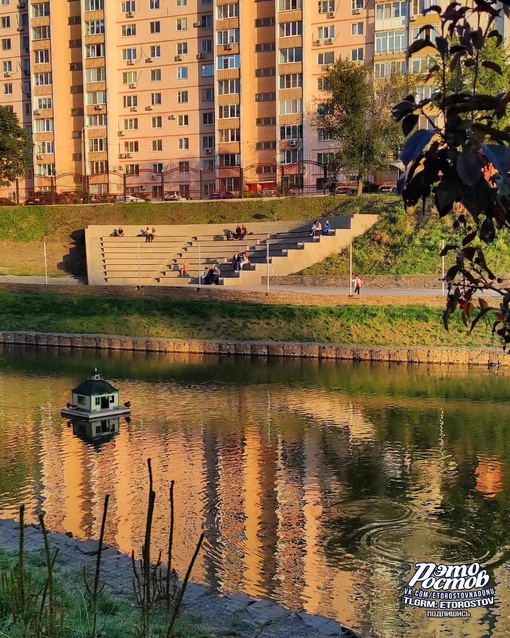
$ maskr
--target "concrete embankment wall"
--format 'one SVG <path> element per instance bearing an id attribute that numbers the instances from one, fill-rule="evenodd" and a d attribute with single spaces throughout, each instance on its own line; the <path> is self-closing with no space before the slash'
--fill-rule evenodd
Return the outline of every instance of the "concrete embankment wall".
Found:
<path id="1" fill-rule="evenodd" d="M 0 344 L 42 347 L 56 347 L 74 349 L 90 349 L 174 353 L 276 357 L 302 358 L 384 362 L 490 366 L 495 365 L 510 367 L 510 357 L 499 349 L 439 348 L 414 347 L 410 348 L 383 347 L 379 346 L 366 347 L 330 344 L 304 343 L 272 343 L 226 340 L 219 341 L 201 340 L 151 339 L 89 334 L 85 335 L 42 333 L 18 331 L 2 331 L 0 335 Z"/>

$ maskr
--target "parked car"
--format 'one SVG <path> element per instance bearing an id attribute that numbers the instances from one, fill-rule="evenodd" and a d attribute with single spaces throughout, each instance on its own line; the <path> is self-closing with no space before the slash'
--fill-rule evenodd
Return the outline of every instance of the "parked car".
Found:
<path id="1" fill-rule="evenodd" d="M 165 201 L 180 201 L 181 197 L 179 193 L 175 191 L 171 192 L 166 192 L 163 197 L 164 202 Z"/>
<path id="2" fill-rule="evenodd" d="M 143 203 L 147 201 L 148 200 L 131 195 L 127 195 L 126 197 L 122 196 L 117 196 L 116 200 L 117 202 L 126 203 Z"/>
<path id="3" fill-rule="evenodd" d="M 349 184 L 342 184 L 337 186 L 335 193 L 338 194 L 342 194 L 355 195 L 357 192 L 357 187 L 353 185 Z"/>
<path id="4" fill-rule="evenodd" d="M 221 199 L 231 199 L 235 198 L 235 196 L 232 192 L 228 191 L 221 191 L 223 192 L 216 191 L 211 194 L 209 198 L 218 200 Z"/>
<path id="5" fill-rule="evenodd" d="M 0 198 L 0 206 L 16 206 L 16 203 L 11 200 L 7 198 Z"/>
<path id="6" fill-rule="evenodd" d="M 391 184 L 383 183 L 385 184 L 381 184 L 378 188 L 378 192 L 385 193 L 396 193 L 397 189 L 395 184 Z"/>

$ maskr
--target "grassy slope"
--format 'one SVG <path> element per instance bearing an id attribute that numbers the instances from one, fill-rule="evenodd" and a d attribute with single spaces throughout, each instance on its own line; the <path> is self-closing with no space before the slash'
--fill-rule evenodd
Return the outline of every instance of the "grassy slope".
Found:
<path id="1" fill-rule="evenodd" d="M 253 305 L 223 302 L 175 302 L 168 300 L 76 297 L 5 292 L 0 292 L 0 330 L 25 330 L 46 332 L 97 333 L 156 338 L 161 337 L 189 339 L 221 339 L 339 343 L 355 345 L 428 346 L 483 346 L 494 345 L 486 328 L 483 324 L 470 337 L 457 316 L 452 319 L 449 333 L 442 328 L 440 309 L 423 306 L 378 306 L 360 305 L 325 307 L 278 305 Z"/>
<path id="2" fill-rule="evenodd" d="M 410 212 L 406 213 L 400 199 L 395 196 L 385 202 L 380 211 L 381 219 L 362 236 L 355 239 L 353 243 L 353 266 L 355 271 L 368 275 L 403 275 L 426 274 L 440 275 L 441 271 L 440 253 L 443 239 L 446 243 L 461 244 L 461 238 L 453 232 L 451 218 L 441 220 L 430 209 L 424 214 Z M 506 274 L 510 273 L 510 235 L 506 232 L 502 231 L 494 245 L 484 248 L 488 261 L 497 273 Z M 347 248 L 339 254 L 332 255 L 302 272 L 306 275 L 337 275 L 349 273 L 349 252 Z M 453 262 L 456 253 L 452 251 L 446 258 L 446 267 Z"/>

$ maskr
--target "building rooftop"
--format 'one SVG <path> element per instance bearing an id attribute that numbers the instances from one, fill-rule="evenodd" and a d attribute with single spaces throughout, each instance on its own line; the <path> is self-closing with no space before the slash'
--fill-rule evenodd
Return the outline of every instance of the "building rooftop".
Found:
<path id="1" fill-rule="evenodd" d="M 96 369 L 91 377 L 83 382 L 72 391 L 74 393 L 88 396 L 110 394 L 120 392 L 108 382 L 102 379 L 100 375 L 98 374 Z"/>

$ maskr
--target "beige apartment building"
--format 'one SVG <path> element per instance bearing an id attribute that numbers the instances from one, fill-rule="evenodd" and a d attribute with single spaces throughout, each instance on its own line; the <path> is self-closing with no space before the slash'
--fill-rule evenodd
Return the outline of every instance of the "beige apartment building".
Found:
<path id="1" fill-rule="evenodd" d="M 340 56 L 374 65 L 375 77 L 386 77 L 391 71 L 406 72 L 405 48 L 417 34 L 426 0 L 383 2 L 374 0 L 145 0 L 0 0 L 0 73 L 2 104 L 11 106 L 35 141 L 33 171 L 26 179 L 3 190 L 3 196 L 26 195 L 43 190 L 72 191 L 83 189 L 91 193 L 144 193 L 156 199 L 173 190 L 194 198 L 206 197 L 215 191 L 298 189 L 311 193 L 323 191 L 323 165 L 335 145 L 314 127 L 314 115 L 323 96 L 323 72 Z M 425 61 L 412 64 L 411 72 L 425 69 Z"/>

